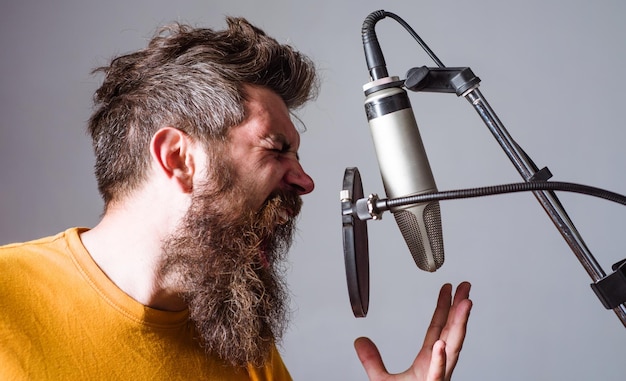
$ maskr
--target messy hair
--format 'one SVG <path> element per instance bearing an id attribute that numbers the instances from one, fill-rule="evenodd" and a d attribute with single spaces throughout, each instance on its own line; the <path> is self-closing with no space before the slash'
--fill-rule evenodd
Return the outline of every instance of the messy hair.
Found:
<path id="1" fill-rule="evenodd" d="M 230 127 L 240 124 L 245 118 L 246 85 L 264 86 L 280 96 L 290 110 L 297 109 L 317 94 L 317 82 L 315 68 L 311 60 L 289 45 L 281 44 L 244 19 L 227 17 L 227 29 L 219 31 L 179 24 L 168 25 L 159 30 L 145 49 L 114 58 L 109 65 L 95 69 L 93 73 L 102 72 L 105 76 L 101 86 L 94 95 L 95 110 L 89 121 L 88 130 L 91 135 L 96 158 L 95 171 L 98 187 L 106 206 L 128 194 L 144 181 L 150 164 L 149 143 L 154 133 L 160 128 L 167 125 L 176 127 L 208 147 L 211 142 L 224 139 Z"/>

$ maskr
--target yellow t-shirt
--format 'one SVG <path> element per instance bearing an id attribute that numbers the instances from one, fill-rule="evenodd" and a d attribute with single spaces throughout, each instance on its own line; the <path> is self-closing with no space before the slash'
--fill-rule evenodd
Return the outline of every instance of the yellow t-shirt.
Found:
<path id="1" fill-rule="evenodd" d="M 267 364 L 263 367 L 232 368 L 218 359 L 207 356 L 194 337 L 194 329 L 188 318 L 188 312 L 169 312 L 152 309 L 137 302 L 114 285 L 91 258 L 81 242 L 78 228 L 73 228 L 53 236 L 26 243 L 12 244 L 0 248 L 0 380 L 7 380 L 269 380 L 292 380 L 275 346 Z"/>

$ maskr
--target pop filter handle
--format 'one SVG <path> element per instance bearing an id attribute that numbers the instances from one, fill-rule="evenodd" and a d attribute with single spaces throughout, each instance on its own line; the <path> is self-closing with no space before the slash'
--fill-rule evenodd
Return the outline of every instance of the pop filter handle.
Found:
<path id="1" fill-rule="evenodd" d="M 362 222 L 370 219 L 381 220 L 384 212 L 395 208 L 428 202 L 479 197 L 510 193 L 532 191 L 564 191 L 594 196 L 626 206 L 626 196 L 599 188 L 575 183 L 546 181 L 539 178 L 549 177 L 549 171 L 545 168 L 538 172 L 535 180 L 526 182 L 489 186 L 477 188 L 442 191 L 382 200 L 375 194 L 371 194 L 366 198 L 354 198 L 350 195 L 362 194 L 361 180 L 357 168 L 347 168 L 344 175 L 344 187 L 341 193 L 342 213 L 344 224 L 344 250 L 346 262 L 346 272 L 350 297 L 355 316 L 364 317 L 367 311 L 367 304 L 362 308 L 364 300 L 366 304 L 369 296 L 369 273 L 368 244 L 366 227 Z M 606 309 L 616 309 L 626 302 L 626 258 L 612 266 L 614 272 L 590 285 Z"/>

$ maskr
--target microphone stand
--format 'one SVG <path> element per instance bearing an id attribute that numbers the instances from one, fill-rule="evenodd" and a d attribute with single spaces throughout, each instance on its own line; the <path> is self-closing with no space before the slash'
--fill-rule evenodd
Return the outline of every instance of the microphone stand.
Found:
<path id="1" fill-rule="evenodd" d="M 612 265 L 614 272 L 607 276 L 588 248 L 553 190 L 560 189 L 558 186 L 548 187 L 551 183 L 546 181 L 553 176 L 546 166 L 540 170 L 518 144 L 514 141 L 485 98 L 478 89 L 480 79 L 467 67 L 447 68 L 443 64 L 406 22 L 393 13 L 380 10 L 369 15 L 364 24 L 364 42 L 369 39 L 377 43 L 373 27 L 378 20 L 388 16 L 400 23 L 414 38 L 439 67 L 434 68 L 424 67 L 409 69 L 404 85 L 408 90 L 431 92 L 454 93 L 467 99 L 477 112 L 520 174 L 528 187 L 520 190 L 531 190 L 582 265 L 594 282 L 591 287 L 606 308 L 613 310 L 626 328 L 626 259 Z M 356 216 L 357 220 L 380 219 L 381 211 L 388 210 L 392 206 L 406 205 L 425 201 L 421 197 L 432 197 L 432 199 L 444 199 L 440 193 L 435 193 L 389 200 L 379 200 L 375 194 L 368 199 L 355 200 L 352 204 L 352 198 L 342 196 L 342 214 Z M 382 56 L 371 59 L 379 66 L 384 67 Z M 357 170 L 357 181 L 352 190 L 358 190 L 361 185 Z M 464 197 L 454 193 L 447 199 Z M 464 196 L 469 197 L 487 195 L 484 193 Z M 625 197 L 616 194 L 623 204 Z M 366 59 L 370 55 L 366 48 Z"/>
<path id="2" fill-rule="evenodd" d="M 616 306 L 601 295 L 611 290 L 601 291 L 604 279 L 614 279 L 615 276 L 608 278 L 602 268 L 596 260 L 585 243 L 557 197 L 553 191 L 540 190 L 533 193 L 582 265 L 594 282 L 592 287 L 607 308 L 611 307 L 626 328 L 626 308 L 623 303 Z M 520 174 L 525 181 L 547 180 L 551 176 L 546 168 L 538 171 L 535 165 L 525 152 L 511 138 L 506 129 L 477 87 L 462 95 L 470 102 Z"/>

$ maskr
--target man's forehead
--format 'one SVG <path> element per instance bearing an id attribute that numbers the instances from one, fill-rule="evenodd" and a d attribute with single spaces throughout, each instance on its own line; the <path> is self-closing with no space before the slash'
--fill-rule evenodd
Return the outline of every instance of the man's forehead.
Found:
<path id="1" fill-rule="evenodd" d="M 264 88 L 253 87 L 248 91 L 249 97 L 246 103 L 246 110 L 247 112 L 246 121 L 256 126 L 260 135 L 264 138 L 270 138 L 275 141 L 287 143 L 294 145 L 299 143 L 300 134 L 292 120 L 292 115 L 289 111 L 282 98 L 272 91 Z"/>

